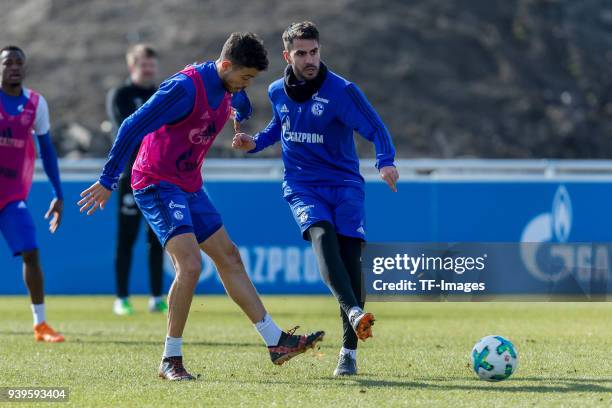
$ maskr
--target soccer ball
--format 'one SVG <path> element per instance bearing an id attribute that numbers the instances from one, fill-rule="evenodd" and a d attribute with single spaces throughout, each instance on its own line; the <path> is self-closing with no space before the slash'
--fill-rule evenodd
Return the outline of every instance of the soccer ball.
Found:
<path id="1" fill-rule="evenodd" d="M 518 354 L 513 344 L 507 339 L 501 336 L 491 335 L 480 339 L 473 348 L 471 353 L 472 367 L 474 371 L 480 379 L 488 381 L 501 381 L 510 377 L 518 369 Z"/>

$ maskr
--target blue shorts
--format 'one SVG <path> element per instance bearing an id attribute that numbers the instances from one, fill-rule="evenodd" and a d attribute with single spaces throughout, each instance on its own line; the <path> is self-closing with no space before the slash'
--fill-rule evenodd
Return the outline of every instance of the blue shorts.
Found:
<path id="1" fill-rule="evenodd" d="M 306 230 L 316 222 L 327 221 L 333 225 L 337 233 L 349 237 L 359 238 L 365 241 L 365 194 L 362 187 L 344 186 L 321 186 L 289 183 L 283 182 L 283 196 L 290 206 L 295 220 L 300 228 L 303 238 L 308 239 L 305 234 Z"/>
<path id="2" fill-rule="evenodd" d="M 25 201 L 13 201 L 5 206 L 0 212 L 0 229 L 10 248 L 15 257 L 27 251 L 38 249 L 36 238 L 35 227 L 34 222 L 28 209 Z"/>
<path id="3" fill-rule="evenodd" d="M 184 233 L 194 233 L 198 243 L 202 243 L 222 227 L 222 218 L 203 189 L 193 193 L 186 192 L 172 183 L 162 182 L 134 191 L 134 198 L 144 217 L 164 248 L 169 239 L 176 235 Z"/>

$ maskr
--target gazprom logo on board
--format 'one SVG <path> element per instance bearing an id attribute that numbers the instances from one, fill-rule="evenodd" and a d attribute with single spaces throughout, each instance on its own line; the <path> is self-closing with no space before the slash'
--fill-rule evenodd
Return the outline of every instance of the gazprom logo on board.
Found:
<path id="1" fill-rule="evenodd" d="M 579 282 L 590 282 L 594 280 L 606 279 L 609 262 L 608 248 L 604 245 L 596 245 L 589 243 L 569 243 L 574 221 L 574 214 L 570 194 L 564 185 L 560 185 L 553 196 L 551 210 L 536 216 L 525 227 L 521 236 L 521 243 L 531 243 L 520 247 L 522 261 L 531 275 L 544 282 L 556 283 L 572 275 Z M 557 266 L 551 268 L 551 263 Z M 533 245 L 539 243 L 543 245 Z"/>
<path id="2" fill-rule="evenodd" d="M 291 285 L 303 285 L 308 286 L 321 285 L 321 280 L 316 259 L 311 247 L 285 246 L 246 246 L 239 249 L 246 271 L 254 284 Z M 202 269 L 199 282 L 209 282 L 213 280 L 221 282 L 213 262 L 207 255 L 202 252 Z M 167 253 L 164 258 L 164 272 L 174 280 L 175 270 Z"/>
<path id="3" fill-rule="evenodd" d="M 527 225 L 523 231 L 521 238 L 521 242 L 567 242 L 572 229 L 573 213 L 571 199 L 566 187 L 561 184 L 556 191 L 552 203 L 551 211 L 540 214 L 532 219 Z"/>

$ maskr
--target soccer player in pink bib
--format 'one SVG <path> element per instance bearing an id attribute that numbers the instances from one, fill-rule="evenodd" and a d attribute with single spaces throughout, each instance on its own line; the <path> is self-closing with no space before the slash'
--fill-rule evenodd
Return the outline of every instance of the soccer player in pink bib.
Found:
<path id="1" fill-rule="evenodd" d="M 51 142 L 49 131 L 50 127 L 47 102 L 40 94 L 23 86 L 26 62 L 25 54 L 18 46 L 8 46 L 0 49 L 0 72 L 1 78 L 0 103 L 0 230 L 14 255 L 23 257 L 23 276 L 31 298 L 34 321 L 34 336 L 37 341 L 54 342 L 64 342 L 64 337 L 55 331 L 47 324 L 45 313 L 43 275 L 40 263 L 34 223 L 26 203 L 32 183 L 36 151 L 35 134 L 37 138 L 44 169 L 52 184 L 54 197 L 44 218 L 50 218 L 49 231 L 54 234 L 60 224 L 63 207 L 63 201 L 56 153 Z"/>
<path id="2" fill-rule="evenodd" d="M 203 189 L 201 169 L 206 153 L 230 117 L 233 107 L 237 122 L 247 119 L 252 110 L 244 90 L 258 74 L 268 67 L 267 53 L 261 41 L 253 33 L 232 33 L 224 45 L 220 56 L 217 60 L 189 66 L 162 83 L 158 91 L 140 108 L 123 122 L 99 180 L 81 194 L 80 209 L 90 215 L 98 208 L 104 208 L 112 190 L 116 189 L 119 176 L 136 145 L 141 146 L 132 171 L 132 185 L 136 203 L 172 260 L 176 274 L 168 296 L 168 328 L 164 351 L 158 376 L 171 380 L 191 380 L 195 378 L 184 369 L 182 358 L 182 335 L 202 266 L 200 250 L 204 251 L 213 261 L 229 295 L 241 308 L 255 326 L 268 348 L 272 362 L 279 365 L 312 347 L 323 338 L 324 332 L 320 331 L 305 335 L 295 335 L 293 330 L 285 333 L 277 326 L 267 312 L 246 272 L 238 250 L 224 229 L 221 217 Z"/>

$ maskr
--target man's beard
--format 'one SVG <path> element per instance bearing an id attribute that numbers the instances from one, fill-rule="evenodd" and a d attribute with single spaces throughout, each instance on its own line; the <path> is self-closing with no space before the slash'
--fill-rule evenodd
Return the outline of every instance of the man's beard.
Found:
<path id="1" fill-rule="evenodd" d="M 306 67 L 299 72 L 299 76 L 303 79 L 305 80 L 309 80 L 314 78 L 318 75 L 320 68 L 313 65 Z M 314 70 L 312 71 L 306 71 L 310 68 L 314 68 Z"/>

